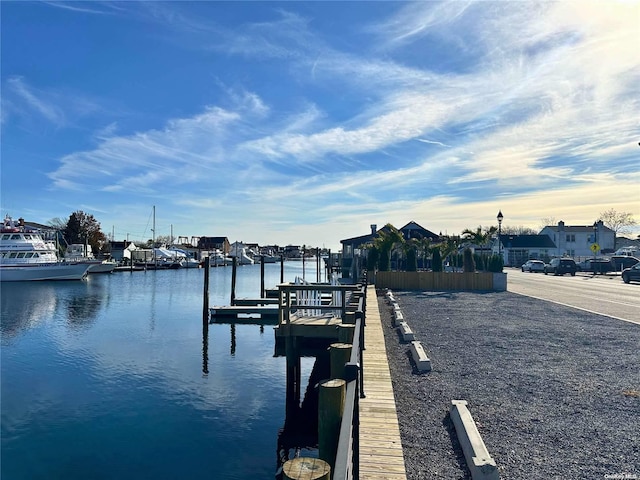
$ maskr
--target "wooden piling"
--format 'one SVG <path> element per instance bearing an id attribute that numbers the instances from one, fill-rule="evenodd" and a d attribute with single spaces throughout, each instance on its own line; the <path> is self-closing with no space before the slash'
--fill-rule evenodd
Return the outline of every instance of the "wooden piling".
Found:
<path id="1" fill-rule="evenodd" d="M 320 383 L 319 395 L 318 432 L 319 458 L 327 462 L 332 469 L 334 468 L 342 416 L 344 408 L 346 388 L 346 381 L 342 379 L 333 379 Z"/>
<path id="2" fill-rule="evenodd" d="M 203 360 L 203 374 L 208 376 L 208 332 L 210 315 L 209 310 L 209 259 L 208 256 L 205 260 L 204 285 L 203 294 L 203 348 L 202 352 Z"/>
<path id="3" fill-rule="evenodd" d="M 344 365 L 349 362 L 351 354 L 352 345 L 347 343 L 335 343 L 330 345 L 329 349 L 330 357 L 330 377 L 333 379 L 344 379 Z"/>
<path id="4" fill-rule="evenodd" d="M 261 283 L 260 294 L 260 298 L 264 298 L 266 296 L 264 295 L 265 289 L 265 269 L 264 256 L 260 256 L 260 263 Z"/>
<path id="5" fill-rule="evenodd" d="M 237 257 L 233 257 L 232 266 L 232 275 L 231 290 L 231 294 L 230 305 L 234 306 L 235 302 L 235 290 L 236 284 L 237 262 Z"/>
<path id="6" fill-rule="evenodd" d="M 287 335 L 286 340 L 286 387 L 285 410 L 285 429 L 290 425 L 296 425 L 300 408 L 301 390 L 301 362 L 298 342 L 297 338 L 292 335 Z"/>
<path id="7" fill-rule="evenodd" d="M 354 336 L 355 329 L 355 325 L 341 324 L 338 327 L 338 338 L 339 342 L 343 343 L 352 344 Z"/>
<path id="8" fill-rule="evenodd" d="M 327 462 L 318 458 L 299 457 L 287 461 L 283 466 L 283 476 L 285 480 L 330 480 L 331 468 Z"/>
<path id="9" fill-rule="evenodd" d="M 205 322 L 208 326 L 209 316 L 209 260 L 208 256 L 205 260 L 204 284 L 203 297 L 203 325 Z"/>
<path id="10" fill-rule="evenodd" d="M 280 283 L 283 283 L 284 281 L 284 255 L 280 255 Z"/>

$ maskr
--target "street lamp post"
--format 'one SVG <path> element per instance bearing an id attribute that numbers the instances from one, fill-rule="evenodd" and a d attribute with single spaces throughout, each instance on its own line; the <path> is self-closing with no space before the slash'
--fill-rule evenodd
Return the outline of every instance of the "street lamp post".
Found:
<path id="1" fill-rule="evenodd" d="M 498 231 L 498 248 L 499 256 L 502 256 L 501 251 L 501 238 L 500 240 L 501 232 L 501 225 L 503 218 L 504 218 L 502 213 L 501 210 L 500 210 L 497 216 L 498 224 L 499 224 Z"/>

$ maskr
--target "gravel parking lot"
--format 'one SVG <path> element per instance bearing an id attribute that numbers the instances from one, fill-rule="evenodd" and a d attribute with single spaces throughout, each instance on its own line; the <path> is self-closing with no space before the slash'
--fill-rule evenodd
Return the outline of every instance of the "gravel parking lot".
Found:
<path id="1" fill-rule="evenodd" d="M 502 479 L 571 479 L 640 478 L 640 326 L 508 292 L 393 292 L 407 322 L 428 353 L 434 370 L 420 374 L 413 368 L 408 344 L 402 342 L 392 324 L 392 308 L 384 301 L 384 292 L 378 291 L 378 299 L 397 408 L 408 479 L 470 479 L 449 413 L 451 399 L 465 399 L 489 452 L 496 462 Z"/>

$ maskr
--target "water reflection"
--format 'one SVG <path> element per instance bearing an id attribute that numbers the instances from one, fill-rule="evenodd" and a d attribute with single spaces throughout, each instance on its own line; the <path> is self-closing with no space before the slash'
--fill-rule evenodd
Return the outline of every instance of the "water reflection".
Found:
<path id="1" fill-rule="evenodd" d="M 202 345 L 203 343 L 202 352 L 202 359 L 203 357 L 202 365 L 203 373 L 206 377 L 209 373 L 208 364 L 208 359 L 209 361 L 208 352 L 208 342 L 209 328 L 208 317 L 203 320 L 203 338 Z"/>
<path id="2" fill-rule="evenodd" d="M 212 470 L 217 478 L 273 478 L 274 437 L 284 419 L 284 360 L 273 357 L 273 329 L 243 325 L 231 327 L 203 322 L 203 271 L 188 268 L 183 271 L 121 272 L 89 279 L 85 282 L 1 284 L 2 316 L 2 460 L 0 478 L 40 478 L 43 465 L 57 477 L 75 478 L 122 477 L 123 470 L 131 477 L 210 479 Z M 211 304 L 228 304 L 231 269 L 211 269 Z M 260 279 L 255 269 L 242 269 L 238 273 L 238 296 L 257 296 Z M 274 265 L 272 276 L 268 267 L 266 284 L 271 287 L 279 281 L 279 267 Z M 76 474 L 65 470 L 70 461 L 79 466 Z M 153 463 L 137 462 L 135 458 L 156 458 Z M 171 455 L 156 456 L 170 445 Z M 70 438 L 83 438 L 82 442 L 69 442 Z"/>
<path id="3" fill-rule="evenodd" d="M 14 338 L 29 329 L 53 319 L 62 320 L 72 328 L 85 328 L 95 321 L 96 316 L 105 302 L 105 290 L 92 285 L 88 282 L 36 282 L 22 283 L 5 282 L 0 285 L 0 300 L 2 313 L 0 326 L 3 342 Z"/>

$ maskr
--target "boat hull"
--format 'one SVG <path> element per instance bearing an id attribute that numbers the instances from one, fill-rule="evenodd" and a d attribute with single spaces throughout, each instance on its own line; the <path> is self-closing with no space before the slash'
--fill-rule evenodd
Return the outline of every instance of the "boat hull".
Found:
<path id="1" fill-rule="evenodd" d="M 0 281 L 5 282 L 34 281 L 67 280 L 81 280 L 86 277 L 90 264 L 77 263 L 61 264 L 35 264 L 13 265 L 0 265 Z"/>
<path id="2" fill-rule="evenodd" d="M 89 274 L 104 273 L 110 273 L 114 271 L 117 265 L 115 262 L 102 262 L 91 265 L 88 271 Z"/>

